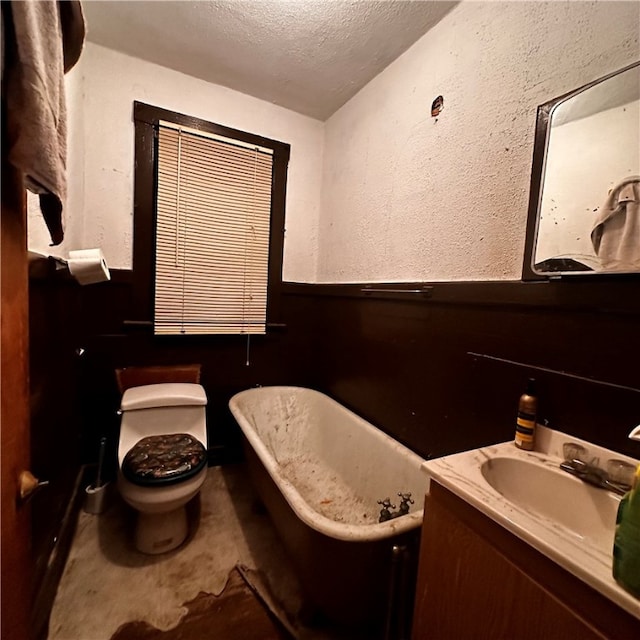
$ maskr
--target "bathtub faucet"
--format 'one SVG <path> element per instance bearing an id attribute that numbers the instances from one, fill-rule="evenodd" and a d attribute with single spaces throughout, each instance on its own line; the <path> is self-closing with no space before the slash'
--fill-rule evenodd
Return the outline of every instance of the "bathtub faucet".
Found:
<path id="1" fill-rule="evenodd" d="M 398 495 L 401 499 L 401 503 L 399 509 L 398 516 L 404 515 L 408 513 L 410 509 L 410 505 L 414 504 L 414 500 L 411 497 L 411 493 L 398 493 Z"/>
<path id="2" fill-rule="evenodd" d="M 392 504 L 388 497 L 381 501 L 377 501 L 382 507 L 379 518 L 379 522 L 385 522 L 391 519 L 405 515 L 409 513 L 410 505 L 415 503 L 411 497 L 411 493 L 399 493 L 397 494 L 401 499 L 401 504 L 397 511 L 393 512 L 390 509 L 396 509 L 396 505 Z"/>
<path id="3" fill-rule="evenodd" d="M 392 513 L 389 509 L 394 509 L 397 507 L 391 503 L 390 499 L 388 497 L 381 501 L 377 501 L 378 504 L 382 505 L 382 508 L 380 512 L 379 522 L 384 522 L 394 518 L 397 514 Z"/>

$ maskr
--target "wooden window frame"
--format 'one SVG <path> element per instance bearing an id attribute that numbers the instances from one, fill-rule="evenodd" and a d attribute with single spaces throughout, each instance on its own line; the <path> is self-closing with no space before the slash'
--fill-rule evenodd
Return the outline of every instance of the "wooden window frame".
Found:
<path id="1" fill-rule="evenodd" d="M 157 132 L 160 121 L 166 121 L 205 132 L 215 134 L 268 148 L 273 150 L 273 171 L 270 225 L 266 328 L 268 333 L 272 325 L 278 325 L 281 313 L 282 275 L 287 172 L 291 146 L 285 143 L 231 128 L 140 102 L 134 101 L 135 145 L 134 194 L 133 282 L 132 287 L 135 321 L 152 324 L 154 315 L 156 236 L 156 206 L 157 192 L 156 175 L 157 153 Z"/>

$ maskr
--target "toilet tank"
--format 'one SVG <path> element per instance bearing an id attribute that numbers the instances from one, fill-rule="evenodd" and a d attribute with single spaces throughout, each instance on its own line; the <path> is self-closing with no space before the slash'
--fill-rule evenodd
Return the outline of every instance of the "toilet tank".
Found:
<path id="1" fill-rule="evenodd" d="M 190 434 L 207 447 L 206 412 L 207 398 L 203 387 L 199 384 L 183 383 L 162 383 L 129 388 L 123 393 L 120 409 L 122 415 L 118 450 L 120 459 L 141 439 L 147 436 L 180 433 Z"/>

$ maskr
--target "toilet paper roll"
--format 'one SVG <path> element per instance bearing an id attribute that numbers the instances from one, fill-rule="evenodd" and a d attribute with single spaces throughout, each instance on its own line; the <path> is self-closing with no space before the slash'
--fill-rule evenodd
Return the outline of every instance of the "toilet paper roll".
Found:
<path id="1" fill-rule="evenodd" d="M 69 251 L 68 267 L 71 273 L 78 281 L 82 285 L 91 284 L 110 280 L 110 274 L 104 257 L 100 248 L 96 249 L 88 249 Z"/>

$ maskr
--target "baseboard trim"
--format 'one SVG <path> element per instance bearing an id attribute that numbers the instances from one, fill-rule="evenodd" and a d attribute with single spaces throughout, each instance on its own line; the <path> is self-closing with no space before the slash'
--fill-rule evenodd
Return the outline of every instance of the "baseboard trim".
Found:
<path id="1" fill-rule="evenodd" d="M 84 495 L 84 486 L 89 483 L 89 471 L 96 465 L 82 465 L 78 472 L 70 499 L 61 523 L 57 540 L 49 556 L 46 570 L 32 602 L 31 615 L 31 635 L 34 640 L 46 640 L 48 633 L 49 620 L 60 580 L 68 557 L 75 532 L 79 513 Z"/>

